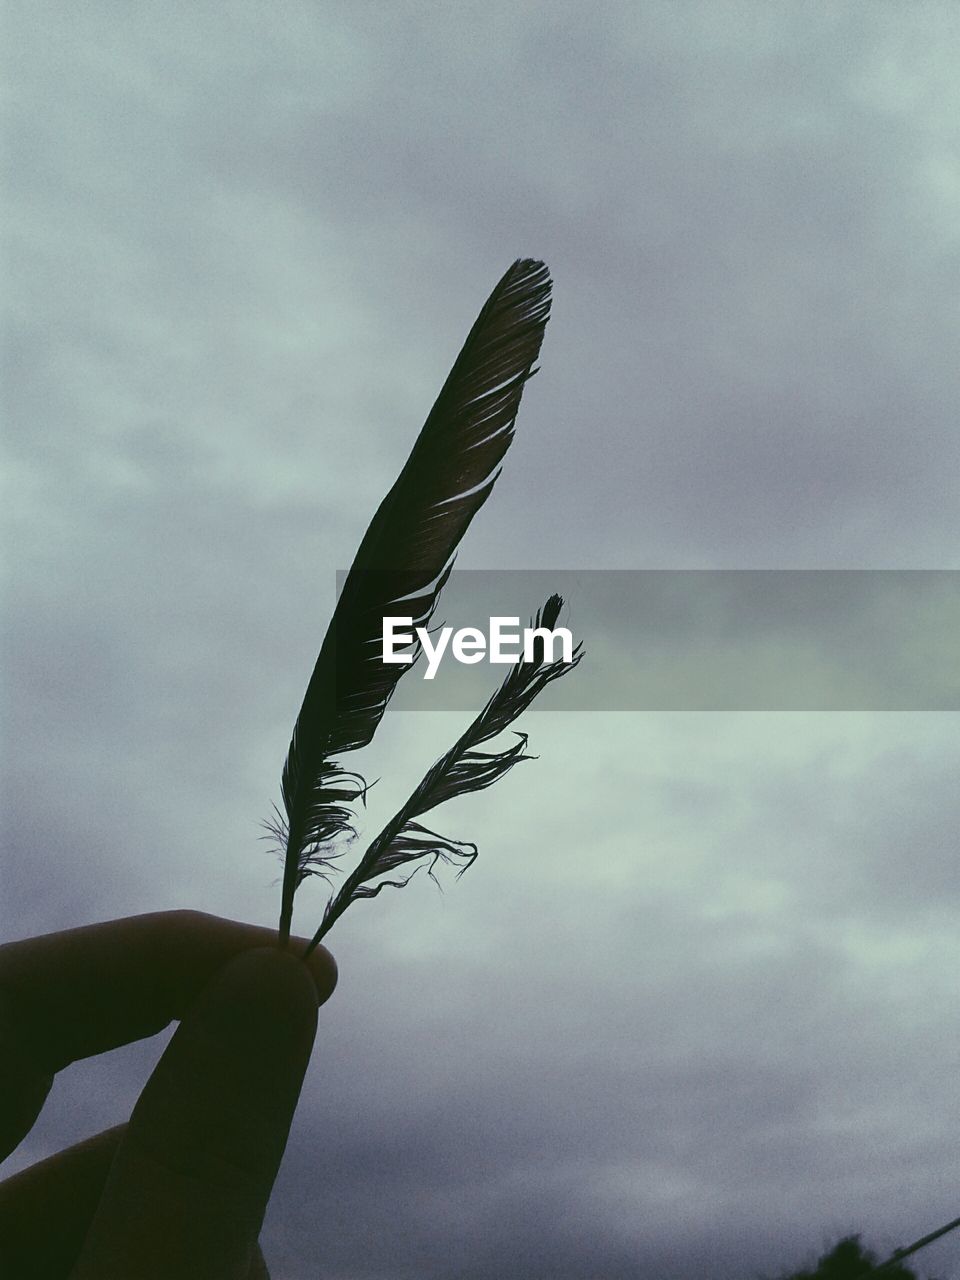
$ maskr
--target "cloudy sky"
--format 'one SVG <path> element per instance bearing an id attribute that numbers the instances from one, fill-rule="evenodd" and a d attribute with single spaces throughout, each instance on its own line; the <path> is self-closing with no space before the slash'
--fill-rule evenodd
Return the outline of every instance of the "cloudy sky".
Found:
<path id="1" fill-rule="evenodd" d="M 516 256 L 545 258 L 555 278 L 554 313 L 501 481 L 465 541 L 459 565 L 476 569 L 960 569 L 957 405 L 960 19 L 953 3 L 408 3 L 9 3 L 3 21 L 7 90 L 3 404 L 8 458 L 2 932 L 8 938 L 177 905 L 270 924 L 279 910 L 278 868 L 258 839 L 342 569 L 405 455 L 483 298 Z M 263 1239 L 276 1280 L 741 1278 L 800 1265 L 848 1230 L 890 1250 L 957 1215 L 960 736 L 955 711 L 578 711 L 527 716 L 536 761 L 442 814 L 441 829 L 479 842 L 481 859 L 441 896 L 426 882 L 353 908 L 329 939 L 341 966 Z M 153 1041 L 68 1070 L 11 1170 L 125 1116 L 160 1048 Z M 462 728 L 463 713 L 394 712 L 358 766 L 381 781 L 371 799 L 370 830 Z M 642 662 L 643 639 L 588 615 L 572 595 L 571 616 L 598 637 L 593 661 Z M 949 1240 L 922 1255 L 929 1274 L 960 1275 L 958 1245 Z M 296 927 L 312 931 L 324 896 L 313 884 L 300 894 Z"/>

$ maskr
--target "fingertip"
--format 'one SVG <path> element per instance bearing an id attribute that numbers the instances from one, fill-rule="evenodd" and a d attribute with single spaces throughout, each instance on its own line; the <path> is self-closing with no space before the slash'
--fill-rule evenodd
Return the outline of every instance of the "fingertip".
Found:
<path id="1" fill-rule="evenodd" d="M 218 1004 L 222 1004 L 225 998 L 240 995 L 242 1002 L 236 1006 L 257 1010 L 257 1016 L 272 1020 L 282 1010 L 282 1016 L 287 1019 L 296 1009 L 313 1014 L 319 1001 L 317 979 L 309 965 L 291 951 L 274 946 L 263 946 L 247 949 L 234 956 L 217 974 L 206 989 L 206 997 L 216 992 Z"/>
<path id="2" fill-rule="evenodd" d="M 266 947 L 252 948 L 240 955 L 263 957 L 251 963 L 255 966 L 262 966 L 267 971 L 290 966 L 291 972 L 297 970 L 312 981 L 314 998 L 317 1005 L 323 1005 L 332 995 L 338 980 L 338 967 L 332 954 L 323 945 L 318 945 L 306 956 L 307 940 L 302 938 L 292 938 L 289 950 L 278 947 Z"/>
<path id="3" fill-rule="evenodd" d="M 317 990 L 319 1006 L 323 1004 L 328 1000 L 335 990 L 338 980 L 338 968 L 335 958 L 321 943 L 310 954 L 305 961 L 313 979 Z"/>

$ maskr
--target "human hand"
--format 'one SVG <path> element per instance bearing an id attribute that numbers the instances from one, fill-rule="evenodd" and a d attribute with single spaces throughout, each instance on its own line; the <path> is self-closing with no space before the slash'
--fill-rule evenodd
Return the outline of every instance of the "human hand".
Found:
<path id="1" fill-rule="evenodd" d="M 192 912 L 169 912 L 123 919 L 0 946 L 0 1159 L 12 1151 L 33 1125 L 58 1070 L 78 1060 L 156 1033 L 176 1018 L 181 1021 L 125 1126 L 106 1131 L 0 1183 L 0 1275 L 22 1280 L 254 1280 L 268 1276 L 256 1240 L 283 1151 L 314 1038 L 318 1008 L 335 989 L 337 970 L 331 954 L 320 946 L 305 964 L 293 954 L 306 946 L 295 941 L 290 952 L 278 950 L 275 932 Z"/>

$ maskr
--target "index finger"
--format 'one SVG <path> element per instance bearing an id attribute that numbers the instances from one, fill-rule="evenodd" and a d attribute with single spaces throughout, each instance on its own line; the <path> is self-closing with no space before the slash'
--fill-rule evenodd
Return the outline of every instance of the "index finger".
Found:
<path id="1" fill-rule="evenodd" d="M 14 1148 L 32 1124 L 47 1093 L 54 1073 L 74 1061 L 156 1033 L 183 1014 L 216 971 L 243 951 L 277 944 L 277 934 L 272 930 L 191 911 L 173 911 L 125 918 L 0 946 L 0 1066 L 6 1078 L 0 1101 L 0 1157 Z M 330 953 L 320 946 L 307 961 L 322 1004 L 336 985 L 336 966 Z M 301 955 L 306 942 L 293 940 L 292 951 Z"/>

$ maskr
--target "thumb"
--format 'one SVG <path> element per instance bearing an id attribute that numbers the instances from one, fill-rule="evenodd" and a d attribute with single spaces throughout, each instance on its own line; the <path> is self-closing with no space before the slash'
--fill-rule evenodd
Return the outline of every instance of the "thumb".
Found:
<path id="1" fill-rule="evenodd" d="M 188 1280 L 241 1280 L 249 1274 L 260 1226 L 281 1159 L 315 1035 L 318 1002 L 330 989 L 319 992 L 308 967 L 289 953 L 267 948 L 243 952 L 217 973 L 183 1019 L 142 1094 L 114 1160 L 72 1280 L 158 1280 L 176 1276 Z"/>

